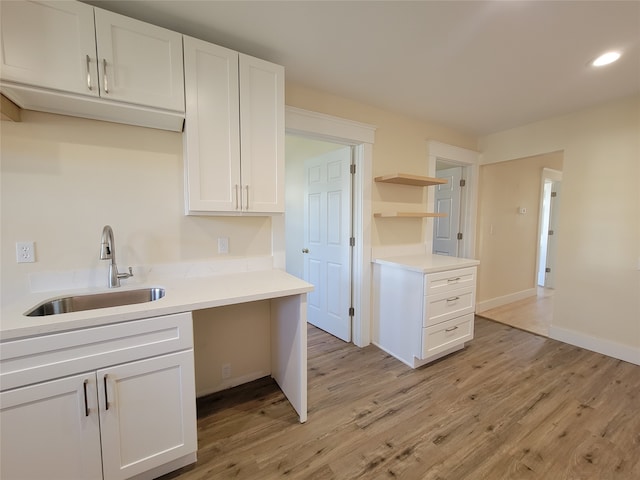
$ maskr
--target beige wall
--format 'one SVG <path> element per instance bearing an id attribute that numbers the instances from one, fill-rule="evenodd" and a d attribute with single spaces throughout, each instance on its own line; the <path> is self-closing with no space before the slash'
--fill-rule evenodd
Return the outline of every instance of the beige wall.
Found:
<path id="1" fill-rule="evenodd" d="M 640 361 L 640 253 L 640 96 L 634 96 L 593 108 L 491 135 L 481 139 L 482 163 L 492 163 L 560 150 L 564 151 L 563 168 L 563 187 L 559 229 L 562 233 L 558 240 L 558 255 L 552 333 L 557 338 L 571 339 L 586 346 L 592 342 L 602 350 L 619 348 Z"/>
<path id="2" fill-rule="evenodd" d="M 477 303 L 526 291 L 536 287 L 537 253 L 542 169 L 546 167 L 561 171 L 563 154 L 558 152 L 482 166 L 480 167 L 477 239 L 478 245 L 478 258 L 482 260 L 478 270 L 478 282 Z M 526 214 L 520 214 L 517 210 L 521 207 L 526 208 Z"/>
<path id="3" fill-rule="evenodd" d="M 386 110 L 363 104 L 356 101 L 332 95 L 295 84 L 286 83 L 286 101 L 287 105 L 374 125 L 377 127 L 373 149 L 373 177 L 396 172 L 427 175 L 427 146 L 426 141 L 430 139 L 477 151 L 477 138 L 436 124 L 421 121 Z M 432 224 L 419 219 L 377 218 L 372 223 L 372 246 L 420 243 L 425 241 L 425 235 L 431 235 L 431 228 L 427 228 L 423 233 L 423 226 Z M 422 188 L 373 184 L 372 189 L 372 211 L 399 210 L 421 211 L 425 209 L 426 199 L 426 189 Z"/>
<path id="4" fill-rule="evenodd" d="M 43 271 L 63 271 L 104 267 L 99 258 L 100 237 L 103 225 L 110 224 L 114 229 L 118 262 L 121 267 L 217 258 L 217 236 L 229 236 L 231 256 L 271 254 L 271 221 L 269 217 L 188 217 L 184 215 L 183 184 L 182 134 L 157 130 L 48 114 L 23 111 L 21 123 L 1 122 L 1 254 L 2 299 L 7 300 L 28 290 L 28 273 Z M 15 258 L 15 241 L 35 240 L 37 263 L 17 264 Z"/>

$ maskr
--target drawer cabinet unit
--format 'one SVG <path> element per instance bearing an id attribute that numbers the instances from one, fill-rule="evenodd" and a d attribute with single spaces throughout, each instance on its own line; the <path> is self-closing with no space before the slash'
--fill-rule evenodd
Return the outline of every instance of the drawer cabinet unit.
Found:
<path id="1" fill-rule="evenodd" d="M 463 348 L 465 343 L 473 339 L 476 283 L 476 261 L 468 260 L 469 267 L 455 268 L 466 263 L 461 259 L 455 259 L 449 267 L 442 258 L 435 259 L 441 266 L 434 272 L 428 259 L 432 256 L 426 256 L 425 267 L 421 267 L 420 261 L 413 258 L 407 261 L 409 265 L 403 265 L 400 257 L 394 262 L 381 262 L 374 265 L 374 296 L 375 300 L 373 333 L 374 343 L 411 367 L 415 368 Z"/>
<path id="2" fill-rule="evenodd" d="M 123 479 L 142 474 L 152 478 L 195 461 L 197 445 L 192 327 L 190 314 L 179 314 L 5 342 L 1 345 L 0 372 L 0 420 L 2 427 L 0 434 L 0 478 L 41 479 L 46 478 Z"/>

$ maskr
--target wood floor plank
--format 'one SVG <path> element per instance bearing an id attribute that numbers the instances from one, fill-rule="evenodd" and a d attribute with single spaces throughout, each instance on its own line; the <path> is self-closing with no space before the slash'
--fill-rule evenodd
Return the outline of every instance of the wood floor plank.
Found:
<path id="1" fill-rule="evenodd" d="M 306 479 L 329 480 L 355 479 L 460 480 L 566 480 L 630 480 L 640 477 L 640 367 L 478 317 L 476 317 L 476 337 L 465 349 L 414 371 L 373 345 L 362 349 L 341 341 L 311 326 L 308 331 L 308 423 L 299 425 L 296 414 L 274 382 L 267 378 L 198 400 L 199 462 L 166 476 L 163 480 L 240 479 Z"/>

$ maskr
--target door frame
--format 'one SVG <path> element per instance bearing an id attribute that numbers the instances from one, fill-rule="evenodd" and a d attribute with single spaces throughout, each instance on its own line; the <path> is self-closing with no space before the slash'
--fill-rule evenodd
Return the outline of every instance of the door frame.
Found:
<path id="1" fill-rule="evenodd" d="M 323 141 L 352 146 L 356 170 L 353 188 L 353 234 L 355 238 L 352 275 L 354 316 L 352 323 L 352 342 L 360 348 L 371 344 L 371 280 L 372 276 L 371 259 L 371 225 L 372 221 L 371 198 L 373 146 L 376 126 L 286 105 L 285 110 L 285 133 Z M 275 268 L 286 269 L 284 215 L 272 217 L 272 248 Z"/>
<path id="2" fill-rule="evenodd" d="M 428 166 L 428 176 L 436 177 L 436 162 L 440 161 L 450 165 L 463 167 L 463 177 L 466 182 L 466 192 L 462 192 L 461 207 L 461 225 L 464 235 L 458 253 L 459 257 L 476 258 L 476 233 L 479 163 L 479 153 L 471 150 L 446 144 L 438 141 L 428 140 L 427 144 Z M 430 253 L 433 251 L 433 222 L 431 219 L 427 225 L 426 246 L 426 251 Z M 435 193 L 433 189 L 427 189 L 427 211 L 433 211 L 435 207 Z"/>

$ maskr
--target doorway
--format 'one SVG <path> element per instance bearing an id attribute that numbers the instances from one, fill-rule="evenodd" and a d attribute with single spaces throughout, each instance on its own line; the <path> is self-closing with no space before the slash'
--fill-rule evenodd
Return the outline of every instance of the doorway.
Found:
<path id="1" fill-rule="evenodd" d="M 308 294 L 307 307 L 307 318 L 308 322 L 345 341 L 351 341 L 352 335 L 351 313 L 353 309 L 353 246 L 351 241 L 353 228 L 353 181 L 352 176 L 353 148 L 345 145 L 311 139 L 296 135 L 287 135 L 285 142 L 286 158 L 285 217 L 286 271 L 314 285 L 314 291 Z"/>
<path id="2" fill-rule="evenodd" d="M 435 217 L 433 227 L 433 254 L 459 257 L 460 246 L 463 236 L 462 227 L 463 223 L 461 217 L 462 194 L 466 169 L 461 166 L 454 166 L 439 159 L 436 163 L 436 177 L 447 180 L 446 184 L 437 185 L 434 194 L 434 212 L 445 215 L 445 217 Z"/>
<path id="3" fill-rule="evenodd" d="M 540 225 L 539 229 L 537 281 L 538 286 L 551 289 L 555 288 L 556 261 L 557 241 L 559 232 L 558 227 L 558 214 L 561 197 L 562 173 L 561 171 L 543 167 L 541 183 L 540 216 Z"/>

